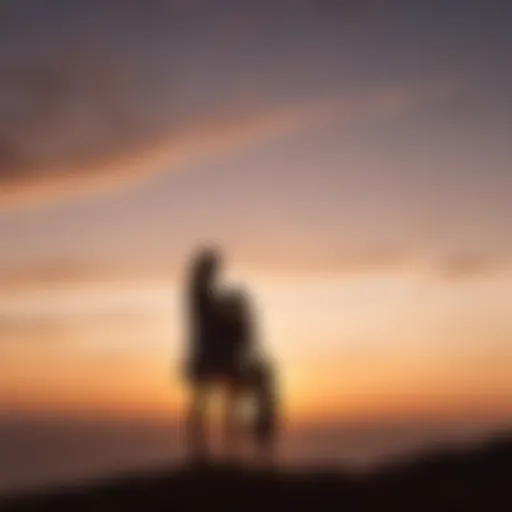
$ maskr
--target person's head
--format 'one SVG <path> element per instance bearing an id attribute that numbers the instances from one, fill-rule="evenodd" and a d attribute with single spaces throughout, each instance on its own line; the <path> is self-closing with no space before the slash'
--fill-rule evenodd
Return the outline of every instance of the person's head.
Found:
<path id="1" fill-rule="evenodd" d="M 210 283 L 214 281 L 218 273 L 221 262 L 221 257 L 219 251 L 214 248 L 210 247 L 200 249 L 195 255 L 193 263 L 193 278 L 196 283 Z"/>

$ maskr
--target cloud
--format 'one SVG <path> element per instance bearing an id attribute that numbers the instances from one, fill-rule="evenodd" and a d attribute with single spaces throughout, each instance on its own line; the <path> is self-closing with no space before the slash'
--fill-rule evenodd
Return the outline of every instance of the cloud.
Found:
<path id="1" fill-rule="evenodd" d="M 208 163 L 215 158 L 273 138 L 287 136 L 331 122 L 347 127 L 354 123 L 399 114 L 422 102 L 430 100 L 440 91 L 438 86 L 425 91 L 422 87 L 392 87 L 344 98 L 324 98 L 302 103 L 271 108 L 237 104 L 223 105 L 197 113 L 173 111 L 173 98 L 164 98 L 151 109 L 137 101 L 127 85 L 130 73 L 103 62 L 80 58 L 80 64 L 75 68 L 75 59 L 49 70 L 11 70 L 0 79 L 0 99 L 6 95 L 6 83 L 16 84 L 19 108 L 11 101 L 7 110 L 4 106 L 0 134 L 0 205 L 9 206 L 67 195 L 108 189 L 150 176 L 157 172 L 173 172 L 202 161 Z"/>
<path id="2" fill-rule="evenodd" d="M 115 267 L 109 269 L 107 265 L 96 265 L 90 262 L 80 262 L 75 260 L 59 259 L 53 259 L 51 260 L 36 262 L 29 262 L 25 264 L 11 265 L 2 267 L 0 273 L 0 288 L 4 291 L 12 291 L 49 285 L 53 285 L 66 283 L 87 282 L 100 279 L 109 276 L 115 276 Z"/>
<path id="3" fill-rule="evenodd" d="M 491 273 L 509 268 L 509 264 L 506 260 L 493 257 L 485 254 L 463 253 L 447 256 L 434 264 L 437 276 L 449 280 L 462 280 L 475 278 L 487 275 Z"/>
<path id="4" fill-rule="evenodd" d="M 311 251 L 294 248 L 292 251 L 288 245 L 288 251 L 273 250 L 270 246 L 267 251 L 261 249 L 257 250 L 241 251 L 236 259 L 246 262 L 246 267 L 258 274 L 297 278 L 314 276 L 315 277 L 325 277 L 334 279 L 342 277 L 373 274 L 392 271 L 405 271 L 414 266 L 416 262 L 412 254 L 399 250 L 395 251 L 379 250 L 363 252 L 349 252 L 342 254 L 337 251 L 330 251 L 325 248 Z"/>
<path id="5" fill-rule="evenodd" d="M 17 2 L 3 5 L 0 21 L 0 207 L 13 206 L 79 193 L 99 191 L 130 183 L 158 172 L 179 170 L 199 160 L 208 160 L 271 138 L 285 136 L 298 131 L 312 129 L 320 123 L 334 121 L 350 124 L 356 120 L 395 113 L 434 96 L 436 87 L 429 91 L 425 85 L 407 84 L 347 95 L 320 94 L 277 102 L 255 84 L 239 86 L 245 68 L 223 61 L 209 75 L 202 60 L 215 54 L 194 46 L 194 31 L 215 32 L 212 27 L 239 10 L 238 3 L 227 1 L 214 10 L 204 2 L 165 2 L 152 0 L 146 5 L 109 0 L 107 12 L 103 2 L 76 3 L 58 1 L 45 8 L 34 5 L 34 11 L 23 10 Z M 310 1 L 300 7 L 290 2 L 245 5 L 242 12 L 309 12 Z M 324 2 L 313 10 L 332 10 L 334 3 Z M 228 52 L 231 43 L 222 43 L 215 51 Z M 189 35 L 181 41 L 180 30 L 183 25 Z M 222 85 L 216 84 L 216 73 L 224 75 Z M 261 39 L 264 35 L 256 30 L 251 37 Z M 268 85 L 269 75 L 260 80 Z"/>
<path id="6" fill-rule="evenodd" d="M 64 58 L 48 62 L 24 62 L 0 68 L 0 200 L 2 204 L 34 197 L 58 195 L 64 192 L 98 188 L 118 183 L 121 175 L 124 181 L 151 173 L 163 166 L 171 170 L 200 155 L 239 146 L 248 141 L 280 133 L 301 125 L 301 119 L 309 118 L 309 109 L 286 108 L 256 111 L 231 105 L 221 106 L 200 113 L 184 112 L 174 106 L 173 94 L 161 95 L 156 101 L 140 97 L 147 85 L 138 83 L 133 70 L 104 55 L 95 56 L 89 52 L 73 52 Z"/>
<path id="7" fill-rule="evenodd" d="M 331 248 L 327 245 L 315 245 L 306 239 L 296 239 L 288 242 L 283 247 L 270 244 L 263 246 L 248 245 L 234 248 L 234 260 L 243 262 L 243 268 L 260 276 L 268 276 L 297 279 L 308 278 L 342 279 L 344 278 L 386 275 L 405 275 L 422 279 L 451 282 L 469 282 L 475 279 L 496 276 L 509 276 L 512 270 L 512 259 L 508 253 L 493 254 L 482 251 L 463 251 L 455 254 L 443 250 L 436 257 L 420 249 L 402 247 L 390 248 L 383 247 L 359 251 L 342 250 Z"/>
<path id="8" fill-rule="evenodd" d="M 54 258 L 38 261 L 27 261 L 22 263 L 0 266 L 0 295 L 13 296 L 14 293 L 58 287 L 93 286 L 105 284 L 150 282 L 163 283 L 175 280 L 182 275 L 181 269 L 177 263 L 169 264 L 173 257 L 163 258 L 161 262 L 152 261 L 146 264 L 131 262 L 120 263 L 119 261 L 97 261 L 68 258 Z"/>

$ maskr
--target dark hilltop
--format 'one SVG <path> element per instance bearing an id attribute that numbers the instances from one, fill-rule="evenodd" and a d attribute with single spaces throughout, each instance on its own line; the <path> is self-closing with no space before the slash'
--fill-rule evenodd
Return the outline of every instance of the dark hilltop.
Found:
<path id="1" fill-rule="evenodd" d="M 512 510 L 512 435 L 498 437 L 470 448 L 447 449 L 428 452 L 408 460 L 396 461 L 371 473 L 355 474 L 338 470 L 283 470 L 243 469 L 232 466 L 218 466 L 175 469 L 117 476 L 112 479 L 43 492 L 6 497 L 0 502 L 0 510 L 5 511 L 106 511 L 217 510 L 232 510 L 247 507 L 256 510 L 292 510 L 296 507 L 319 510 L 398 511 L 427 511 L 508 512 Z"/>

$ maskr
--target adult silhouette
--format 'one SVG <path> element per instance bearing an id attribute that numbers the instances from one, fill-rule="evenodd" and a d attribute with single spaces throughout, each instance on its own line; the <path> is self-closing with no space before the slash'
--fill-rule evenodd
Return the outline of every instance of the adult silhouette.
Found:
<path id="1" fill-rule="evenodd" d="M 253 431 L 255 440 L 265 453 L 269 453 L 275 437 L 276 415 L 275 385 L 271 366 L 256 348 L 253 320 L 247 295 L 239 290 L 220 291 L 219 282 L 221 259 L 220 253 L 213 249 L 202 249 L 195 254 L 192 260 L 187 288 L 188 299 L 190 344 L 187 366 L 187 375 L 191 390 L 187 429 L 191 452 L 194 460 L 204 460 L 207 454 L 206 410 L 212 388 L 221 386 L 225 398 L 224 423 L 225 448 L 230 456 L 235 455 L 239 439 L 240 426 L 238 413 L 243 400 L 253 400 L 257 412 L 253 422 Z"/>
<path id="2" fill-rule="evenodd" d="M 221 373 L 217 360 L 216 349 L 219 343 L 219 334 L 217 326 L 217 279 L 221 258 L 219 252 L 213 249 L 202 249 L 193 257 L 187 287 L 187 303 L 189 318 L 189 352 L 187 364 L 187 376 L 191 390 L 191 399 L 188 414 L 188 423 L 187 428 L 190 446 L 194 457 L 203 459 L 206 454 L 205 416 L 206 399 L 213 380 Z"/>

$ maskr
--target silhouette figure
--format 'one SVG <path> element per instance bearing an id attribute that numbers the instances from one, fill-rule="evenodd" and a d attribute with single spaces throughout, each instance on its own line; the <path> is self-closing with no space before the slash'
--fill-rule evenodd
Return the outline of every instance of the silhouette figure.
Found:
<path id="1" fill-rule="evenodd" d="M 197 461 L 204 461 L 207 454 L 206 410 L 212 389 L 220 386 L 225 395 L 224 426 L 224 437 L 226 453 L 232 458 L 236 454 L 240 440 L 241 426 L 240 411 L 244 401 L 250 400 L 254 403 L 256 412 L 253 418 L 253 439 L 263 455 L 268 459 L 273 452 L 277 428 L 277 406 L 275 381 L 271 365 L 263 356 L 255 338 L 254 324 L 246 294 L 239 290 L 220 291 L 218 283 L 221 261 L 220 252 L 210 249 L 198 251 L 192 262 L 188 287 L 188 304 L 190 319 L 190 349 L 187 365 L 187 376 L 191 389 L 191 397 L 186 425 L 192 458 Z"/>
<path id="2" fill-rule="evenodd" d="M 204 415 L 208 391 L 219 370 L 217 364 L 216 352 L 215 348 L 218 344 L 215 307 L 216 291 L 216 280 L 220 263 L 220 256 L 217 251 L 209 249 L 199 252 L 194 258 L 191 267 L 188 288 L 188 297 L 190 348 L 187 365 L 187 375 L 191 389 L 192 396 L 188 413 L 188 423 L 187 428 L 190 446 L 193 452 L 193 457 L 203 459 L 206 454 L 205 421 Z"/>
<path id="3" fill-rule="evenodd" d="M 227 376 L 231 390 L 230 397 L 234 402 L 230 404 L 230 409 L 235 416 L 230 420 L 235 422 L 229 433 L 232 439 L 236 441 L 238 422 L 237 414 L 244 400 L 251 400 L 254 404 L 255 414 L 253 418 L 253 437 L 263 456 L 267 459 L 273 454 L 277 427 L 277 398 L 275 380 L 270 363 L 262 353 L 261 346 L 257 343 L 254 324 L 250 309 L 247 295 L 239 290 L 228 291 L 222 298 L 219 310 L 220 328 L 220 337 L 225 348 L 231 355 L 225 359 L 231 362 L 227 368 Z"/>

